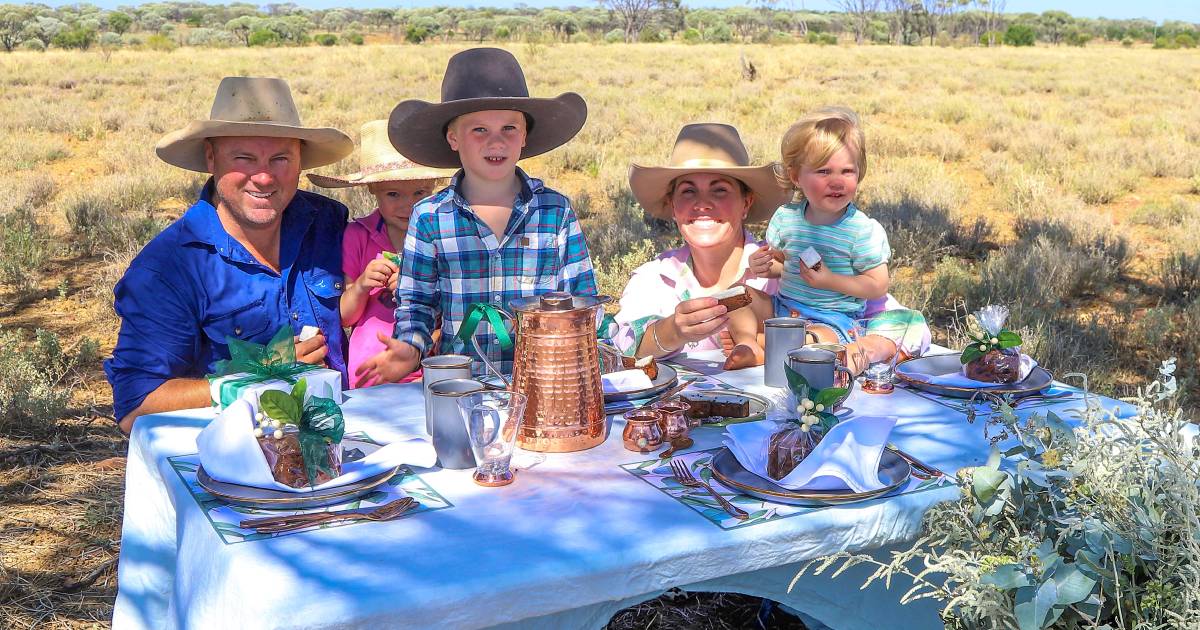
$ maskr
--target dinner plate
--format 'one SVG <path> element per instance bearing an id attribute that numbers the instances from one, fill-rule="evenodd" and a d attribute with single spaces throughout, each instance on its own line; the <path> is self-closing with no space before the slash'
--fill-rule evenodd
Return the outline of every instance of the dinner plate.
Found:
<path id="1" fill-rule="evenodd" d="M 720 426 L 764 419 L 766 410 L 770 407 L 770 402 L 764 397 L 740 390 L 724 389 L 712 389 L 708 390 L 686 390 L 676 397 L 685 400 L 712 400 L 733 397 L 749 400 L 749 415 L 741 418 L 713 416 L 713 421 L 704 420 L 705 426 Z"/>
<path id="2" fill-rule="evenodd" d="M 940 354 L 910 359 L 896 365 L 896 378 L 904 384 L 922 390 L 955 398 L 968 398 L 980 391 L 1001 395 L 1014 395 L 1019 396 L 1037 393 L 1050 387 L 1053 383 L 1053 376 L 1041 366 L 1035 366 L 1026 378 L 1015 383 L 998 385 L 990 387 L 967 387 L 932 383 L 922 379 L 921 376 L 938 376 L 961 371 L 962 367 L 958 354 Z"/>
<path id="3" fill-rule="evenodd" d="M 907 461 L 894 452 L 886 449 L 882 452 L 879 467 L 880 481 L 885 484 L 881 489 L 865 492 L 854 492 L 848 488 L 837 490 L 791 490 L 746 470 L 728 448 L 723 448 L 712 458 L 711 467 L 714 478 L 732 490 L 773 502 L 792 505 L 815 506 L 856 502 L 883 496 L 903 486 L 910 478 L 911 468 Z"/>
<path id="4" fill-rule="evenodd" d="M 605 403 L 620 401 L 633 400 L 649 397 L 662 392 L 677 384 L 678 380 L 676 370 L 668 364 L 657 363 L 658 373 L 650 387 L 634 390 L 605 393 L 604 398 Z"/>
<path id="5" fill-rule="evenodd" d="M 386 482 L 398 471 L 399 467 L 353 482 L 343 485 L 305 493 L 295 493 L 279 490 L 254 487 L 224 482 L 212 479 L 201 465 L 197 472 L 197 481 L 205 491 L 229 503 L 262 509 L 283 509 L 290 510 L 321 507 L 345 502 L 367 493 Z M 347 437 L 342 443 L 344 461 L 354 461 L 362 458 L 378 449 L 380 445 Z"/>

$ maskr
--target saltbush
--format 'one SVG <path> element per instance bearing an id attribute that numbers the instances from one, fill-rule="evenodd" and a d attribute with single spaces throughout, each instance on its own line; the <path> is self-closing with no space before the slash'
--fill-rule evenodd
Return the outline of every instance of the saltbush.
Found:
<path id="1" fill-rule="evenodd" d="M 625 37 L 624 32 L 620 29 L 615 28 L 607 32 L 604 36 L 604 41 L 611 44 L 624 42 Z"/>
<path id="2" fill-rule="evenodd" d="M 249 36 L 248 40 L 248 46 L 277 46 L 280 42 L 280 37 L 275 31 L 263 28 L 254 30 Z"/>
<path id="3" fill-rule="evenodd" d="M 98 354 L 98 343 L 86 336 L 73 351 L 64 351 L 57 334 L 38 329 L 32 344 L 19 332 L 0 329 L 0 430 L 7 434 L 38 435 L 49 431 L 66 410 L 71 388 L 78 379 L 78 370 L 96 361 Z"/>
<path id="4" fill-rule="evenodd" d="M 0 216 L 0 285 L 5 285 L 10 288 L 19 300 L 26 298 L 36 291 L 42 270 L 51 253 L 50 235 L 28 208 L 22 208 L 13 212 Z"/>
<path id="5" fill-rule="evenodd" d="M 343 35 L 342 40 L 348 44 L 361 46 L 365 44 L 365 39 L 361 33 L 353 31 L 349 31 Z"/>
<path id="6" fill-rule="evenodd" d="M 42 40 L 35 38 L 31 38 L 23 41 L 20 45 L 21 49 L 31 51 L 42 52 L 46 50 L 46 45 Z"/>
<path id="7" fill-rule="evenodd" d="M 152 34 L 146 40 L 144 46 L 152 51 L 169 52 L 175 50 L 178 46 L 174 40 L 167 36 L 160 34 Z"/>
<path id="8" fill-rule="evenodd" d="M 329 33 L 322 33 L 314 36 L 314 41 L 321 46 L 332 46 L 336 45 L 338 39 L 336 35 Z"/>
<path id="9" fill-rule="evenodd" d="M 1004 35 L 1004 44 L 1011 46 L 1033 46 L 1036 38 L 1036 34 L 1033 28 L 1027 25 L 1021 24 L 1014 24 L 1009 26 Z"/>
<path id="10" fill-rule="evenodd" d="M 1174 252 L 1161 262 L 1161 281 L 1163 286 L 1164 298 L 1169 302 L 1185 304 L 1200 298 L 1200 254 L 1191 254 L 1184 252 Z"/>

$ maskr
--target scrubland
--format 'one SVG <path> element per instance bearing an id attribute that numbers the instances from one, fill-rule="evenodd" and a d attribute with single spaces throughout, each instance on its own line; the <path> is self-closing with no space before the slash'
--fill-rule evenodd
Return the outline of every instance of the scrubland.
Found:
<path id="1" fill-rule="evenodd" d="M 780 135 L 800 114 L 825 104 L 848 104 L 866 120 L 870 156 L 859 205 L 887 227 L 893 249 L 893 293 L 934 322 L 936 342 L 957 346 L 964 313 L 991 303 L 1008 303 L 1033 355 L 1054 373 L 1085 372 L 1093 389 L 1120 396 L 1152 374 L 1160 359 L 1178 356 L 1182 391 L 1194 389 L 1200 357 L 1200 120 L 1193 108 L 1200 81 L 1200 52 L 1117 47 L 1020 49 L 697 45 L 570 45 L 513 45 L 535 96 L 576 90 L 589 102 L 589 122 L 571 144 L 522 165 L 575 200 L 605 292 L 617 296 L 632 269 L 678 239 L 671 224 L 647 221 L 627 190 L 628 165 L 664 163 L 680 125 L 698 121 L 728 122 L 738 127 L 758 163 L 778 159 Z M 371 46 L 364 47 L 29 53 L 0 54 L 0 333 L 0 470 L 4 470 L 0 547 L 5 557 L 0 583 L 0 618 L 11 626 L 84 623 L 109 616 L 119 529 L 123 443 L 109 424 L 111 398 L 96 359 L 112 349 L 117 323 L 110 304 L 112 286 L 139 247 L 190 204 L 204 177 L 168 166 L 155 158 L 152 145 L 163 133 L 207 115 L 216 84 L 225 75 L 282 76 L 289 81 L 306 124 L 337 127 L 355 136 L 363 121 L 384 117 L 403 98 L 437 99 L 445 60 L 462 46 Z M 372 209 L 362 191 L 339 194 L 358 213 Z M 57 351 L 33 336 L 39 327 L 58 336 Z M 742 77 L 742 54 L 759 70 L 754 82 Z M 355 171 L 354 158 L 320 173 Z"/>

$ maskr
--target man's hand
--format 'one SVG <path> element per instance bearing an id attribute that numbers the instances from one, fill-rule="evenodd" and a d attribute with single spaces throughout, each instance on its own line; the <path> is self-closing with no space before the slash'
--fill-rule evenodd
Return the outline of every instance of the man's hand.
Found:
<path id="1" fill-rule="evenodd" d="M 394 290 L 399 271 L 398 267 L 393 263 L 383 258 L 376 258 L 368 263 L 362 274 L 354 281 L 361 291 L 367 292 L 374 288 L 387 287 Z"/>
<path id="2" fill-rule="evenodd" d="M 296 360 L 300 362 L 315 365 L 320 365 L 324 363 L 328 350 L 323 333 L 319 333 L 305 341 L 300 341 L 298 336 L 294 338 Z"/>
<path id="3" fill-rule="evenodd" d="M 773 250 L 769 245 L 764 244 L 751 254 L 748 261 L 748 269 L 754 276 L 762 278 L 778 278 L 781 274 L 781 265 L 776 265 L 782 253 L 777 250 Z"/>
<path id="4" fill-rule="evenodd" d="M 357 380 L 355 387 L 362 387 L 373 384 L 398 382 L 416 369 L 420 362 L 421 355 L 418 349 L 410 344 L 403 342 L 381 333 L 377 333 L 377 339 L 386 346 L 385 350 L 368 359 L 359 365 L 354 376 Z"/>

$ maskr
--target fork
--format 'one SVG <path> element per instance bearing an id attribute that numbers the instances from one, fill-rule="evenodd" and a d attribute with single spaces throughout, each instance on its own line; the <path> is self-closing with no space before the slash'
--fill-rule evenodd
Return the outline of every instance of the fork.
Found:
<path id="1" fill-rule="evenodd" d="M 683 486 L 696 488 L 703 487 L 714 497 L 728 514 L 740 520 L 745 520 L 749 518 L 749 513 L 735 506 L 717 492 L 707 483 L 695 477 L 684 462 L 679 458 L 673 458 L 670 464 L 675 479 Z"/>
<path id="2" fill-rule="evenodd" d="M 391 520 L 420 505 L 411 497 L 405 497 L 366 512 L 352 512 L 348 511 L 328 512 L 249 520 L 241 523 L 242 527 L 262 533 L 281 533 L 339 520 L 358 520 L 381 521 Z"/>

